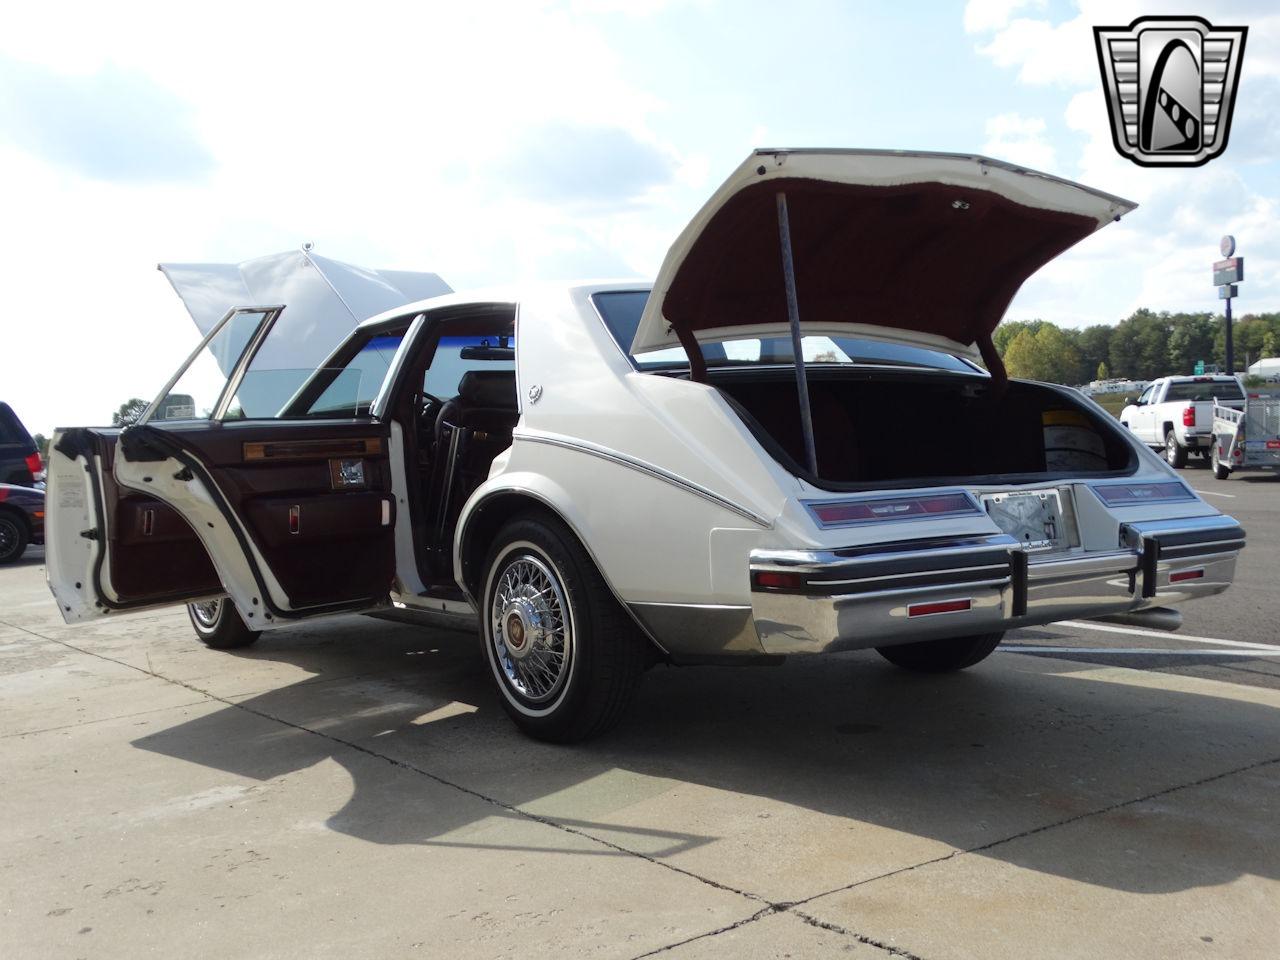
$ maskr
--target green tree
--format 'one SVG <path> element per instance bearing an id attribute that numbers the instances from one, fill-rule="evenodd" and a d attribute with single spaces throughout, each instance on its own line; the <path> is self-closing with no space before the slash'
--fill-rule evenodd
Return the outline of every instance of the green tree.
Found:
<path id="1" fill-rule="evenodd" d="M 1095 324 L 1078 331 L 1076 339 L 1076 345 L 1080 353 L 1081 370 L 1079 376 L 1080 382 L 1088 381 L 1101 364 L 1109 363 L 1111 338 L 1114 328 L 1108 325 Z"/>
<path id="2" fill-rule="evenodd" d="M 1037 332 L 1047 322 L 1040 320 L 1031 320 L 1027 321 L 1007 321 L 998 326 L 992 336 L 993 345 L 1002 357 L 1011 343 L 1021 332 L 1026 331 L 1033 333 Z"/>
<path id="3" fill-rule="evenodd" d="M 148 402 L 138 398 L 131 398 L 122 404 L 112 415 L 112 426 L 127 426 L 136 422 L 148 406 Z"/>
<path id="4" fill-rule="evenodd" d="M 1057 383 L 1076 383 L 1079 364 L 1079 352 L 1068 334 L 1052 323 L 1044 323 L 1034 330 L 1027 328 L 1020 330 L 1008 345 L 1004 357 L 1005 366 L 1010 376 Z"/>
<path id="5" fill-rule="evenodd" d="M 1272 330 L 1267 330 L 1262 337 L 1261 344 L 1262 358 L 1270 358 L 1276 356 L 1276 333 Z"/>
<path id="6" fill-rule="evenodd" d="M 1214 317 L 1208 313 L 1176 314 L 1172 316 L 1167 348 L 1169 366 L 1167 372 L 1175 374 L 1190 374 L 1194 369 L 1196 362 L 1202 360 L 1209 362 L 1213 354 L 1213 341 L 1216 330 Z"/>
<path id="7" fill-rule="evenodd" d="M 1105 361 L 1100 361 L 1096 369 L 1096 380 L 1103 381 L 1110 379 L 1108 367 Z"/>
<path id="8" fill-rule="evenodd" d="M 35 443 L 42 458 L 47 459 L 49 443 L 49 439 L 39 432 L 33 435 L 33 442 Z"/>

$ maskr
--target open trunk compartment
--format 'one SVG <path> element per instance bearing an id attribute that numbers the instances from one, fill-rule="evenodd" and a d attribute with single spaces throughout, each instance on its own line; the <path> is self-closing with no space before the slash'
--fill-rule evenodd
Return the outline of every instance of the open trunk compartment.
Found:
<path id="1" fill-rule="evenodd" d="M 819 474 L 813 477 L 804 466 L 804 445 L 793 370 L 718 370 L 709 377 L 769 453 L 794 474 L 820 487 L 837 491 L 976 482 L 1015 483 L 1083 476 L 1126 475 L 1136 469 L 1136 457 L 1116 426 L 1087 405 L 1046 385 L 1012 381 L 1003 392 L 992 391 L 990 381 L 982 377 L 928 372 L 810 367 L 808 375 Z"/>

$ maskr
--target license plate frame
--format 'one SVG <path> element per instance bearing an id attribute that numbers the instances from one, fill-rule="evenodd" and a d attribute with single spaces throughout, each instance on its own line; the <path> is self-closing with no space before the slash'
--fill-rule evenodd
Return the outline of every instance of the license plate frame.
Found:
<path id="1" fill-rule="evenodd" d="M 1027 552 L 1052 552 L 1068 550 L 1074 542 L 1078 542 L 1078 533 L 1071 528 L 1075 521 L 1074 510 L 1064 509 L 1062 492 L 1056 488 L 985 494 L 981 497 L 983 508 L 991 519 L 1003 532 L 1017 540 Z"/>

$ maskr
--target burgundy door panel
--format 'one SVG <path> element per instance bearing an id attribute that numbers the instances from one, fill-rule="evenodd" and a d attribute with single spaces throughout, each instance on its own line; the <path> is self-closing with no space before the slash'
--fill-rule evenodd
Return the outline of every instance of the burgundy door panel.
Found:
<path id="1" fill-rule="evenodd" d="M 240 520 L 253 544 L 295 608 L 300 607 L 378 601 L 387 596 L 394 574 L 394 500 L 387 452 L 389 433 L 384 426 L 367 422 L 245 421 L 220 424 L 181 423 L 150 426 L 181 446 L 209 476 L 226 502 L 226 508 Z"/>
<path id="2" fill-rule="evenodd" d="M 94 434 L 95 450 L 104 466 L 101 475 L 102 510 L 105 515 L 109 580 L 118 604 L 125 607 L 168 601 L 178 602 L 221 592 L 222 586 L 206 551 L 193 530 L 177 512 L 159 500 L 119 488 L 112 472 L 117 437 L 115 433 Z"/>
<path id="3" fill-rule="evenodd" d="M 260 497 L 244 500 L 244 521 L 276 577 L 294 604 L 322 604 L 353 596 L 352 583 L 366 583 L 364 596 L 374 595 L 379 587 L 385 593 L 394 577 L 394 552 L 388 548 L 388 533 L 394 520 L 391 494 L 369 491 L 285 497 Z"/>

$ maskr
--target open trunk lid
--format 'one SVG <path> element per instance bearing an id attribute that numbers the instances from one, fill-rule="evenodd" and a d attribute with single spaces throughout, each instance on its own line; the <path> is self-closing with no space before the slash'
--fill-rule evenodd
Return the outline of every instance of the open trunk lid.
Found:
<path id="1" fill-rule="evenodd" d="M 1023 281 L 1047 262 L 1105 224 L 1135 209 L 1131 202 L 1074 183 L 986 158 L 953 154 L 843 150 L 758 150 L 723 184 L 678 238 L 665 258 L 632 343 L 632 354 L 680 345 L 684 336 L 702 342 L 790 335 L 779 230 L 778 193 L 786 195 L 801 328 L 804 334 L 887 339 L 976 358 Z"/>

